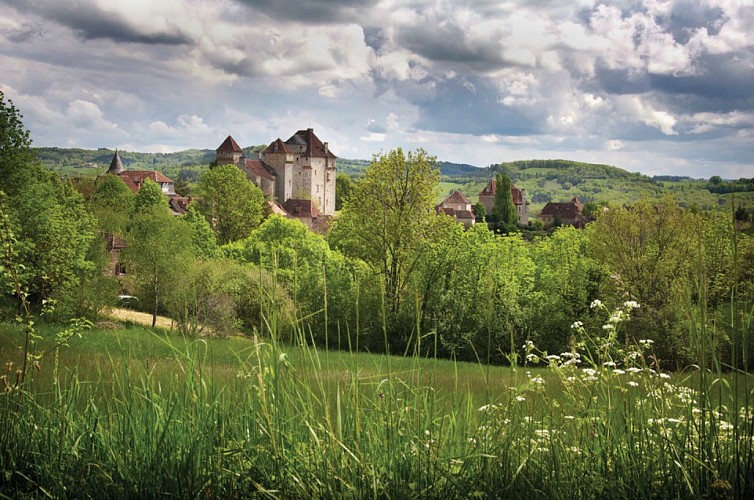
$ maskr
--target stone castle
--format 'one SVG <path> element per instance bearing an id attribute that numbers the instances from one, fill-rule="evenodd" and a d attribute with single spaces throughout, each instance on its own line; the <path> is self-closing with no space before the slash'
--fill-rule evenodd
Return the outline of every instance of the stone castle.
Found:
<path id="1" fill-rule="evenodd" d="M 281 207 L 286 212 L 295 217 L 317 218 L 321 215 L 330 216 L 335 214 L 336 157 L 329 149 L 327 142 L 322 142 L 314 133 L 312 128 L 298 131 L 285 142 L 278 138 L 274 141 L 256 158 L 246 158 L 242 149 L 230 135 L 216 150 L 216 165 L 234 164 L 246 174 L 247 178 L 261 188 L 267 198 Z"/>

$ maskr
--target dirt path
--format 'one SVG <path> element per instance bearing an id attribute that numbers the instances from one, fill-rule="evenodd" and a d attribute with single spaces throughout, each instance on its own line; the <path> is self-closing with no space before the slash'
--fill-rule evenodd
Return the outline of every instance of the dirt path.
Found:
<path id="1" fill-rule="evenodd" d="M 152 316 L 151 314 L 139 312 L 127 309 L 117 308 L 113 308 L 107 316 L 118 321 L 129 321 L 147 326 L 151 326 L 152 322 Z M 173 323 L 171 319 L 163 316 L 158 316 L 156 322 L 156 326 L 161 328 L 170 329 L 173 327 Z"/>

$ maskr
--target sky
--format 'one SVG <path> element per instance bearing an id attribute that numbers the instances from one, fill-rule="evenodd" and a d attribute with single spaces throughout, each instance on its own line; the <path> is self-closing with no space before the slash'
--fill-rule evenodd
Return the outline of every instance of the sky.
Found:
<path id="1" fill-rule="evenodd" d="M 399 147 L 409 151 L 420 147 L 440 160 L 482 166 L 513 160 L 557 158 L 608 164 L 648 175 L 754 177 L 754 0 L 637 0 L 615 1 L 569 0 L 129 0 L 0 0 L 0 90 L 20 109 L 35 146 L 117 148 L 130 151 L 163 152 L 218 147 L 229 133 L 243 146 L 266 144 L 309 127 L 341 158 L 362 159 Z"/>

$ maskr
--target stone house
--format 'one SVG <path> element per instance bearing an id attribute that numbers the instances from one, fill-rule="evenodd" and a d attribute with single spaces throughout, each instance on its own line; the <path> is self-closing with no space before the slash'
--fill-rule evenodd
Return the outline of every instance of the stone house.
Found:
<path id="1" fill-rule="evenodd" d="M 459 191 L 454 190 L 451 194 L 435 207 L 437 213 L 445 213 L 445 214 L 456 218 L 459 223 L 463 223 L 466 228 L 476 223 L 476 216 L 473 211 L 471 202 Z"/>
<path id="2" fill-rule="evenodd" d="M 582 229 L 586 226 L 587 218 L 582 214 L 583 204 L 576 196 L 570 202 L 558 203 L 548 202 L 542 210 L 539 216 L 545 227 L 551 227 L 558 222 L 563 226 L 571 226 Z"/>
<path id="3" fill-rule="evenodd" d="M 314 133 L 312 128 L 298 131 L 285 142 L 278 138 L 274 141 L 261 153 L 259 158 L 247 159 L 235 140 L 229 135 L 216 151 L 216 161 L 218 165 L 233 164 L 239 167 L 246 175 L 249 180 L 261 188 L 267 198 L 275 202 L 291 216 L 306 222 L 312 227 L 314 219 L 321 216 L 332 216 L 335 212 L 335 195 L 336 157 L 329 149 L 328 142 L 322 142 Z"/>
<path id="4" fill-rule="evenodd" d="M 531 203 L 527 200 L 525 190 L 517 187 L 511 182 L 511 194 L 518 216 L 518 223 L 524 225 L 529 225 L 528 205 Z M 491 213 L 494 206 L 495 197 L 497 193 L 497 179 L 491 179 L 485 187 L 479 194 L 479 201 L 485 208 L 487 215 Z"/>

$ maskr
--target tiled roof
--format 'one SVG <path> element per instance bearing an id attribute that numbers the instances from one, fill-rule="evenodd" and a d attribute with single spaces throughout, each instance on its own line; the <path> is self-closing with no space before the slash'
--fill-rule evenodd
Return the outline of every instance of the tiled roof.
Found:
<path id="1" fill-rule="evenodd" d="M 540 213 L 540 216 L 551 216 L 553 217 L 558 216 L 562 219 L 575 219 L 581 216 L 579 207 L 573 202 L 560 203 L 548 202 Z"/>
<path id="2" fill-rule="evenodd" d="M 497 186 L 496 179 L 491 179 L 485 187 L 479 194 L 480 196 L 485 195 L 492 195 L 496 194 L 497 190 Z"/>
<path id="3" fill-rule="evenodd" d="M 456 203 L 471 204 L 470 200 L 463 195 L 460 191 L 453 190 L 455 191 L 442 202 L 445 203 Z"/>
<path id="4" fill-rule="evenodd" d="M 149 178 L 159 184 L 168 183 L 173 185 L 173 180 L 169 178 L 160 172 L 155 171 L 133 170 L 126 170 L 118 175 L 131 190 L 133 193 L 138 192 L 145 179 Z"/>
<path id="5" fill-rule="evenodd" d="M 519 189 L 515 184 L 511 183 L 511 193 L 514 205 L 519 205 L 528 204 L 528 202 L 525 198 L 523 194 L 523 190 Z M 496 179 L 491 179 L 485 187 L 479 194 L 481 196 L 494 196 L 497 192 L 497 184 Z"/>
<path id="6" fill-rule="evenodd" d="M 476 218 L 475 214 L 471 211 L 465 210 L 456 210 L 452 208 L 443 207 L 439 205 L 435 207 L 437 214 L 445 213 L 443 214 L 450 216 L 458 218 L 456 219 L 468 220 Z"/>
<path id="7" fill-rule="evenodd" d="M 285 143 L 293 145 L 293 144 L 306 145 L 305 155 L 310 157 L 333 158 L 337 158 L 314 133 L 313 128 L 298 131 Z"/>
<path id="8" fill-rule="evenodd" d="M 278 203 L 274 201 L 268 201 L 267 203 L 269 207 L 272 214 L 275 214 L 280 215 L 286 218 L 289 218 L 290 216 L 286 210 Z"/>
<path id="9" fill-rule="evenodd" d="M 223 142 L 216 150 L 218 152 L 229 152 L 242 153 L 243 151 L 242 149 L 230 135 Z"/>
<path id="10" fill-rule="evenodd" d="M 119 174 L 125 170 L 118 152 L 116 149 L 109 168 L 107 173 L 112 174 Z"/>
<path id="11" fill-rule="evenodd" d="M 320 215 L 320 212 L 315 205 L 312 200 L 293 199 L 289 199 L 283 203 L 283 207 L 292 217 L 316 217 Z"/>
<path id="12" fill-rule="evenodd" d="M 274 141 L 264 150 L 264 154 L 274 153 L 278 153 L 293 154 L 293 153 L 283 141 L 279 138 Z"/>
<path id="13" fill-rule="evenodd" d="M 244 166 L 248 171 L 247 176 L 249 172 L 257 175 L 272 181 L 276 180 L 275 179 L 274 170 L 262 160 L 250 160 L 246 159 Z"/>

